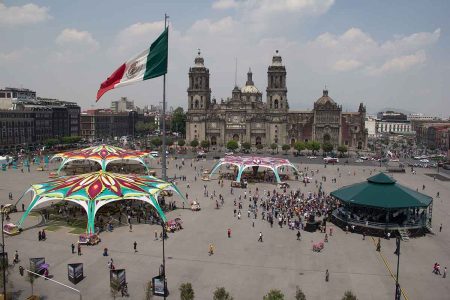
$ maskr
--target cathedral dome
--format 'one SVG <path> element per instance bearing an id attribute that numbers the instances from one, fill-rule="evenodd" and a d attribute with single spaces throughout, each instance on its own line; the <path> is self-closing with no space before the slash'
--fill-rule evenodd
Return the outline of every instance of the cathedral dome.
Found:
<path id="1" fill-rule="evenodd" d="M 250 69 L 249 68 L 249 72 L 247 74 L 248 78 L 245 86 L 241 88 L 241 93 L 246 94 L 256 94 L 261 92 L 256 88 L 252 79 L 252 73 Z"/>
<path id="2" fill-rule="evenodd" d="M 325 104 L 329 103 L 335 106 L 337 105 L 335 101 L 330 97 L 328 95 L 328 90 L 323 90 L 323 96 L 318 99 L 315 103 L 317 105 L 327 105 Z"/>

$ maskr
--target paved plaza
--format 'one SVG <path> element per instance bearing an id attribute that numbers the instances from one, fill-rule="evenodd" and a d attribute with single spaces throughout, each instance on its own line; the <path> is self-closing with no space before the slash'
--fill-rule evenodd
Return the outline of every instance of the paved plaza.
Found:
<path id="1" fill-rule="evenodd" d="M 279 228 L 275 223 L 272 229 L 266 221 L 247 219 L 246 209 L 249 201 L 244 201 L 243 217 L 239 220 L 233 216 L 233 200 L 244 194 L 244 189 L 234 189 L 234 194 L 230 195 L 230 181 L 226 180 L 223 188 L 214 180 L 207 182 L 193 179 L 202 166 L 210 170 L 214 163 L 211 159 L 197 162 L 190 167 L 191 160 L 187 160 L 184 168 L 175 171 L 175 165 L 182 161 L 170 159 L 168 176 L 187 175 L 188 182 L 176 181 L 182 193 L 189 193 L 189 201 L 198 200 L 202 208 L 199 212 L 180 209 L 167 213 L 168 220 L 179 216 L 183 221 L 183 230 L 169 235 L 166 245 L 167 280 L 170 293 L 168 299 L 179 299 L 179 284 L 191 281 L 195 292 L 195 299 L 210 300 L 216 287 L 224 286 L 236 300 L 260 299 L 271 289 L 280 289 L 288 299 L 293 299 L 296 286 L 300 287 L 309 299 L 340 299 L 346 290 L 352 290 L 359 299 L 394 299 L 395 284 L 390 272 L 396 271 L 395 239 L 382 240 L 381 253 L 375 251 L 374 239 L 367 237 L 364 241 L 360 234 L 346 234 L 336 226 L 333 235 L 321 253 L 312 252 L 312 243 L 323 239 L 323 233 L 302 232 L 302 241 L 296 240 L 296 232 L 285 227 Z M 133 232 L 126 226 L 116 227 L 114 231 L 101 233 L 102 242 L 95 246 L 82 246 L 82 257 L 71 253 L 71 244 L 77 242 L 79 236 L 68 232 L 69 228 L 62 227 L 55 231 L 47 231 L 47 241 L 38 241 L 38 232 L 46 226 L 29 228 L 41 222 L 40 215 L 31 215 L 23 224 L 26 230 L 19 235 L 5 238 L 6 250 L 12 259 L 15 250 L 19 251 L 21 264 L 28 268 L 30 257 L 44 257 L 50 266 L 50 274 L 57 280 L 81 290 L 84 299 L 110 299 L 108 259 L 113 258 L 116 268 L 125 268 L 130 299 L 144 299 L 144 284 L 157 275 L 162 259 L 162 241 L 153 239 L 155 230 L 161 232 L 161 226 L 133 223 Z M 443 267 L 450 267 L 450 183 L 425 175 L 436 171 L 428 169 L 418 169 L 415 176 L 408 169 L 406 174 L 393 174 L 399 183 L 422 190 L 422 185 L 427 186 L 423 192 L 433 197 L 440 191 L 440 198 L 434 198 L 433 215 L 433 229 L 435 233 L 402 243 L 399 281 L 408 300 L 447 299 L 450 294 L 450 279 L 432 274 L 433 263 L 438 262 Z M 340 165 L 325 167 L 319 164 L 300 164 L 299 171 L 306 167 L 317 170 L 312 182 L 306 186 L 302 183 L 290 181 L 291 189 L 299 189 L 303 192 L 318 192 L 314 181 L 326 175 L 328 180 L 323 183 L 326 193 L 348 184 L 362 181 L 382 168 L 377 167 Z M 48 172 L 35 171 L 35 166 L 30 173 L 11 170 L 0 172 L 0 200 L 3 205 L 8 202 L 8 193 L 12 191 L 15 201 L 31 184 L 48 180 Z M 49 299 L 79 299 L 77 293 L 38 278 L 34 285 L 34 292 Z M 9 277 L 21 300 L 31 294 L 30 284 L 19 273 L 16 265 L 11 270 Z M 67 280 L 67 267 L 68 263 L 83 263 L 85 278 L 75 286 Z M 210 193 L 222 194 L 226 200 L 224 206 L 216 210 L 215 201 L 203 196 L 204 183 Z M 247 190 L 273 190 L 277 186 L 270 184 L 249 184 Z M 211 242 L 216 246 L 214 255 L 208 256 L 208 246 Z M 23 212 L 10 215 L 13 222 L 17 221 Z M 106 246 L 109 250 L 110 257 L 102 257 L 102 251 Z M 330 271 L 330 282 L 325 282 L 325 269 Z M 262 244 L 257 241 L 260 230 L 265 238 Z M 24 199 L 25 206 L 31 202 L 28 194 Z M 232 238 L 227 237 L 227 228 L 232 229 Z M 161 166 L 153 162 L 159 176 Z M 181 207 L 181 200 L 173 196 L 173 200 Z M 133 245 L 136 240 L 138 252 L 134 254 Z M 335 177 L 338 181 L 332 184 L 330 179 Z M 439 226 L 442 222 L 443 230 L 439 233 Z"/>

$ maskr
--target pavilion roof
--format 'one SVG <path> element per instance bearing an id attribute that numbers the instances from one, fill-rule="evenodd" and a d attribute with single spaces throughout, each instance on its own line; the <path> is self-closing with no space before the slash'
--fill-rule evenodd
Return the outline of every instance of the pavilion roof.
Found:
<path id="1" fill-rule="evenodd" d="M 395 179 L 382 172 L 367 179 L 367 181 L 358 183 L 352 185 L 346 186 L 332 192 L 331 195 L 341 201 L 349 204 L 382 208 L 389 209 L 419 207 L 428 207 L 434 198 L 416 191 L 405 186 L 398 184 Z"/>

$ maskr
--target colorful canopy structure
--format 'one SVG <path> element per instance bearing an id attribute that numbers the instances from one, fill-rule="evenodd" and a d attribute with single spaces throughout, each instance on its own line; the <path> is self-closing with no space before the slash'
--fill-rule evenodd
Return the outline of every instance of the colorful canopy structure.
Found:
<path id="1" fill-rule="evenodd" d="M 86 148 L 57 154 L 53 156 L 51 160 L 57 158 L 61 158 L 62 160 L 61 164 L 57 172 L 59 173 L 64 166 L 66 164 L 72 161 L 79 160 L 88 160 L 96 162 L 100 164 L 103 171 L 107 171 L 106 170 L 108 163 L 119 160 L 132 160 L 137 161 L 143 164 L 148 172 L 148 167 L 144 160 L 146 157 L 153 158 L 153 157 L 150 153 L 141 151 L 131 150 L 127 150 L 117 147 L 106 145 L 102 145 L 94 146 Z"/>
<path id="2" fill-rule="evenodd" d="M 152 205 L 157 211 L 162 220 L 166 222 L 167 220 L 156 199 L 159 193 L 163 190 L 170 189 L 174 191 L 185 201 L 183 196 L 175 185 L 151 176 L 127 175 L 100 171 L 96 172 L 73 176 L 65 176 L 49 182 L 33 185 L 24 194 L 31 191 L 33 194 L 32 201 L 24 213 L 18 224 L 20 228 L 24 221 L 32 209 L 38 205 L 48 201 L 63 200 L 72 202 L 80 205 L 86 210 L 88 220 L 87 229 L 87 233 L 95 233 L 94 226 L 95 215 L 100 208 L 108 203 L 120 200 L 129 200 L 133 199 L 143 201 Z"/>
<path id="3" fill-rule="evenodd" d="M 426 195 L 399 184 L 391 177 L 383 173 L 378 174 L 368 178 L 367 181 L 343 187 L 332 192 L 331 195 L 343 202 L 348 204 L 386 209 L 391 209 L 428 207 L 432 202 L 432 197 Z"/>
<path id="4" fill-rule="evenodd" d="M 238 172 L 237 176 L 236 181 L 240 181 L 242 174 L 245 169 L 250 167 L 254 167 L 256 171 L 260 167 L 269 168 L 274 172 L 277 182 L 279 183 L 281 182 L 278 171 L 279 168 L 285 166 L 293 168 L 297 172 L 298 172 L 297 168 L 287 159 L 272 157 L 246 156 L 227 156 L 222 158 L 215 164 L 210 173 L 210 176 L 214 174 L 222 165 L 233 165 L 238 167 Z"/>

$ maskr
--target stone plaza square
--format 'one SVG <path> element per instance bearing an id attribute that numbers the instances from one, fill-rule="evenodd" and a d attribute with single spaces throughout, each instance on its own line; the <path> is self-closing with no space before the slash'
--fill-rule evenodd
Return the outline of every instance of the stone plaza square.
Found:
<path id="1" fill-rule="evenodd" d="M 215 161 L 209 160 L 194 161 L 192 169 L 188 158 L 182 170 L 175 170 L 175 164 L 180 164 L 182 159 L 174 160 L 170 158 L 168 169 L 169 177 L 187 175 L 187 182 L 177 180 L 177 185 L 183 194 L 189 193 L 189 201 L 198 200 L 202 209 L 198 212 L 180 209 L 167 213 L 168 220 L 179 217 L 183 220 L 183 230 L 170 234 L 166 244 L 166 267 L 169 293 L 168 299 L 179 299 L 178 287 L 185 282 L 192 283 L 195 293 L 195 299 L 211 299 L 215 288 L 223 286 L 236 299 L 260 299 L 271 289 L 280 289 L 289 300 L 294 298 L 296 286 L 300 287 L 309 299 L 340 299 L 346 290 L 352 290 L 359 299 L 394 299 L 395 282 L 391 274 L 396 272 L 395 239 L 381 241 L 381 254 L 375 250 L 375 240 L 368 236 L 364 241 L 359 234 L 347 234 L 333 224 L 334 233 L 321 253 L 312 252 L 312 243 L 323 240 L 324 235 L 318 231 L 314 233 L 303 231 L 301 241 L 296 240 L 296 231 L 274 224 L 273 228 L 259 216 L 252 228 L 253 220 L 247 217 L 246 210 L 249 200 L 243 200 L 243 217 L 239 220 L 233 216 L 233 200 L 244 194 L 245 189 L 234 189 L 234 194 L 230 195 L 230 180 L 225 180 L 223 189 L 215 179 L 207 182 L 200 180 L 200 167 L 211 169 Z M 133 219 L 133 231 L 129 232 L 128 226 L 115 227 L 113 231 L 101 233 L 101 243 L 94 246 L 82 246 L 82 257 L 71 253 L 71 244 L 77 242 L 78 235 L 69 233 L 69 228 L 62 227 L 55 231 L 47 230 L 47 241 L 38 241 L 38 231 L 44 229 L 47 225 L 32 227 L 41 222 L 40 214 L 32 214 L 24 223 L 24 230 L 19 236 L 5 236 L 6 249 L 11 261 L 15 250 L 19 251 L 21 265 L 28 267 L 30 257 L 45 257 L 54 279 L 81 290 L 84 299 L 110 299 L 108 260 L 113 257 L 116 268 L 125 268 L 130 299 L 144 299 L 144 285 L 157 273 L 162 260 L 162 241 L 154 239 L 155 229 L 159 234 L 162 228 L 156 225 L 138 224 Z M 417 174 L 394 174 L 394 178 L 400 183 L 420 191 L 426 186 L 423 192 L 434 198 L 433 209 L 433 234 L 411 239 L 402 243 L 399 280 L 406 299 L 448 299 L 450 292 L 449 279 L 432 273 L 433 263 L 438 262 L 443 268 L 450 265 L 450 203 L 450 183 L 425 175 L 436 171 L 417 169 Z M 317 192 L 316 179 L 320 182 L 321 176 L 327 176 L 327 181 L 323 183 L 326 194 L 345 185 L 361 181 L 383 169 L 373 166 L 328 165 L 295 163 L 299 169 L 319 170 L 307 186 L 300 182 L 289 181 L 290 189 L 299 189 L 303 192 Z M 30 173 L 12 169 L 0 173 L 0 200 L 2 204 L 8 203 L 8 193 L 13 192 L 14 202 L 32 184 L 48 180 L 48 172 L 37 171 L 34 165 Z M 34 284 L 34 293 L 49 299 L 80 299 L 76 293 L 51 282 L 37 279 Z M 18 273 L 18 266 L 14 266 L 8 276 L 21 300 L 32 294 L 30 284 Z M 67 276 L 68 263 L 84 263 L 84 278 L 77 286 L 69 282 Z M 210 193 L 222 194 L 226 200 L 224 206 L 217 210 L 215 201 L 203 196 L 204 183 Z M 258 187 L 260 191 L 278 189 L 275 184 L 249 184 L 247 192 Z M 208 246 L 211 242 L 216 246 L 214 255 L 208 256 Z M 11 214 L 11 222 L 17 222 L 23 212 Z M 161 175 L 160 165 L 152 161 L 152 165 L 157 171 L 157 176 Z M 325 282 L 325 269 L 330 271 L 330 282 Z M 257 241 L 260 230 L 265 238 L 262 244 Z M 104 247 L 109 249 L 109 257 L 102 257 Z M 30 194 L 24 197 L 25 207 L 30 203 Z M 227 237 L 227 228 L 232 229 L 232 238 Z M 176 200 L 181 207 L 181 199 L 174 196 L 170 200 Z M 136 240 L 138 252 L 134 254 L 133 245 Z M 337 183 L 331 183 L 331 178 L 337 178 Z M 56 168 L 57 164 L 51 164 L 50 169 Z M 437 191 L 441 197 L 436 198 Z M 443 229 L 439 232 L 441 222 Z"/>

